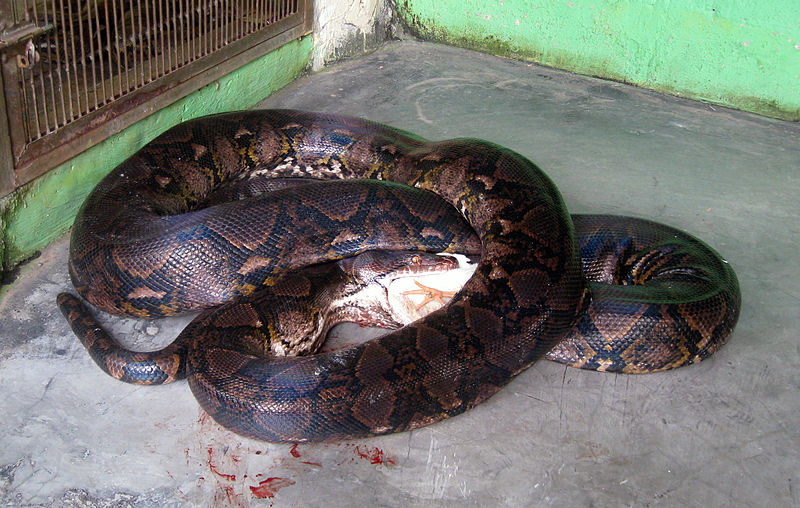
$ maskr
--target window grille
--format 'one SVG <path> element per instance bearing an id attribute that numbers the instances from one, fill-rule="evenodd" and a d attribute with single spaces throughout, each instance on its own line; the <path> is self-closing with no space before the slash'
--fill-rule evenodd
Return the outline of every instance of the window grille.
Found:
<path id="1" fill-rule="evenodd" d="M 0 197 L 141 118 L 279 46 L 309 31 L 311 24 L 311 0 L 0 0 L 0 57 L 2 84 L 0 100 Z"/>

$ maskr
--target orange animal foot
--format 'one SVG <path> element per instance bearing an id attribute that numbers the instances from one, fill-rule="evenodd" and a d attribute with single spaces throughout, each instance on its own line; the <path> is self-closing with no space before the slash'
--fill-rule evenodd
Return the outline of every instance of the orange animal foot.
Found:
<path id="1" fill-rule="evenodd" d="M 436 302 L 443 306 L 446 302 L 443 300 L 446 298 L 451 298 L 457 293 L 454 291 L 443 291 L 426 286 L 415 280 L 414 282 L 420 289 L 404 291 L 402 295 L 423 295 L 423 300 L 420 304 L 416 305 L 416 310 L 418 311 L 429 303 Z"/>

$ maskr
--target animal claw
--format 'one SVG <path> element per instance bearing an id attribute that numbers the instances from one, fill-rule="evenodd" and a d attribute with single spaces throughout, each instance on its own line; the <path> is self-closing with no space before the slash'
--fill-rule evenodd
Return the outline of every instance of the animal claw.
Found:
<path id="1" fill-rule="evenodd" d="M 423 301 L 414 308 L 418 311 L 431 302 L 436 302 L 442 305 L 445 304 L 444 298 L 451 298 L 457 293 L 454 291 L 443 291 L 422 284 L 416 280 L 413 281 L 420 289 L 404 291 L 402 295 L 423 295 Z"/>

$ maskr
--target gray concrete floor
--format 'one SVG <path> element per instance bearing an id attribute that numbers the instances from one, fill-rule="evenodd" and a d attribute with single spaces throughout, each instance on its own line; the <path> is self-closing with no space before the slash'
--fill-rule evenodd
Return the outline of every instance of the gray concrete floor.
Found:
<path id="1" fill-rule="evenodd" d="M 511 147 L 538 162 L 559 186 L 571 211 L 625 214 L 656 219 L 696 234 L 722 253 L 737 271 L 743 294 L 742 318 L 729 344 L 705 363 L 669 372 L 636 377 L 579 371 L 546 362 L 537 363 L 489 401 L 460 417 L 412 432 L 361 441 L 291 447 L 246 440 L 219 427 L 200 411 L 185 383 L 150 388 L 126 385 L 109 378 L 92 363 L 55 308 L 55 294 L 68 288 L 66 236 L 25 267 L 0 302 L 0 419 L 4 427 L 0 457 L 0 499 L 11 505 L 118 506 L 538 506 L 800 506 L 800 406 L 798 286 L 800 130 L 798 126 L 455 48 L 415 42 L 401 42 L 298 81 L 260 104 L 363 116 L 435 139 L 474 135 Z M 127 344 L 152 348 L 170 341 L 186 319 L 145 322 L 108 318 L 113 333 Z"/>

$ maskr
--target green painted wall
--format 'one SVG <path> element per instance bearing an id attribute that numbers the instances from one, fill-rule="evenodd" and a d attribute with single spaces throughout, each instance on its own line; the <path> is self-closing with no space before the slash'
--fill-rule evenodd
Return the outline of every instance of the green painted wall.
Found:
<path id="1" fill-rule="evenodd" d="M 82 153 L 8 196 L 0 201 L 0 259 L 4 271 L 23 260 L 63 233 L 71 226 L 78 209 L 89 192 L 103 176 L 150 140 L 173 125 L 198 116 L 250 107 L 276 90 L 291 82 L 310 65 L 313 38 L 309 35 L 281 47 L 174 103 Z"/>
<path id="2" fill-rule="evenodd" d="M 527 60 L 584 74 L 602 77 L 793 121 L 800 121 L 800 0 L 620 0 L 397 0 L 398 14 L 415 34 L 423 38 Z"/>

